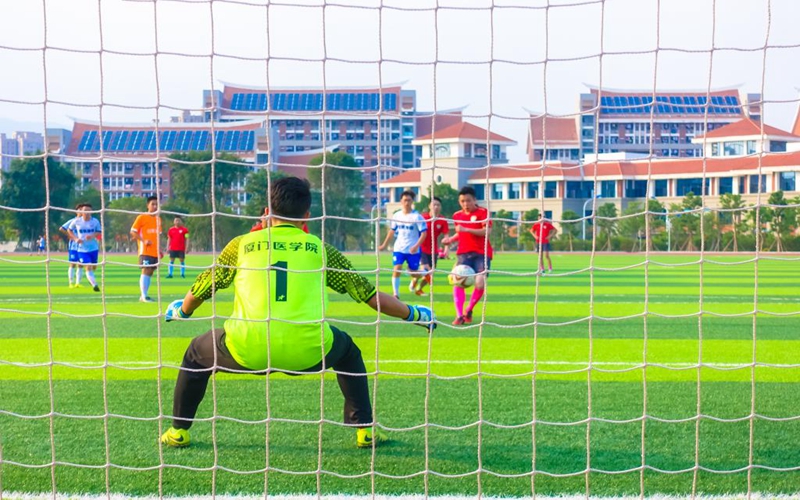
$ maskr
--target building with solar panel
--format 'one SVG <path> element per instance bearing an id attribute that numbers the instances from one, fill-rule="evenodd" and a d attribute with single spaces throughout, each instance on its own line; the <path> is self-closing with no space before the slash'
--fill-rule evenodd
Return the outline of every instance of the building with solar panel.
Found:
<path id="1" fill-rule="evenodd" d="M 266 140 L 264 122 L 251 120 L 232 123 L 174 122 L 159 124 L 115 124 L 78 121 L 74 123 L 70 141 L 63 150 L 62 160 L 73 167 L 73 171 L 78 180 L 77 189 L 81 191 L 90 186 L 108 193 L 110 201 L 129 196 L 145 197 L 155 195 L 160 191 L 161 198 L 168 199 L 172 196 L 170 170 L 168 158 L 173 153 L 211 150 L 213 145 L 215 150 L 236 155 L 247 164 L 254 164 L 259 157 L 269 157 L 270 141 Z M 233 188 L 233 199 L 227 201 L 229 205 L 235 206 L 245 202 L 244 181 L 242 177 Z"/>
<path id="2" fill-rule="evenodd" d="M 734 88 L 709 91 L 629 91 L 590 87 L 589 92 L 579 95 L 579 114 L 572 116 L 556 116 L 531 113 L 527 152 L 530 161 L 546 160 L 582 160 L 591 155 L 611 153 L 629 153 L 633 156 L 652 154 L 657 157 L 699 157 L 703 155 L 702 145 L 691 142 L 694 138 L 734 122 L 747 118 L 759 121 L 761 94 L 745 94 Z"/>

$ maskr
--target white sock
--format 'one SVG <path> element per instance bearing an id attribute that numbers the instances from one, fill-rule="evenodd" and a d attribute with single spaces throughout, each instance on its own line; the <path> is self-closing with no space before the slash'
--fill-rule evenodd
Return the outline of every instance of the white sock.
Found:
<path id="1" fill-rule="evenodd" d="M 68 276 L 69 284 L 72 285 L 74 280 L 74 267 L 70 266 L 69 268 L 68 266 Z"/>
<path id="2" fill-rule="evenodd" d="M 147 297 L 151 279 L 151 277 L 143 274 L 140 277 L 140 284 L 141 296 L 143 297 Z"/>
<path id="3" fill-rule="evenodd" d="M 75 285 L 79 285 L 81 281 L 81 275 L 83 268 L 79 266 L 78 265 L 75 269 Z"/>
<path id="4" fill-rule="evenodd" d="M 94 271 L 86 270 L 86 277 L 89 282 L 93 287 L 97 285 L 94 274 Z"/>
<path id="5" fill-rule="evenodd" d="M 392 280 L 393 292 L 395 296 L 399 296 L 400 281 L 400 277 L 393 277 Z"/>

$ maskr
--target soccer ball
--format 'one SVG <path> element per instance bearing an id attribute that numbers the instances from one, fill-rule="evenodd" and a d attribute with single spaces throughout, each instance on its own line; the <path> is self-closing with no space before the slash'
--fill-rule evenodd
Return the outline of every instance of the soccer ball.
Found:
<path id="1" fill-rule="evenodd" d="M 456 265 L 452 270 L 448 276 L 448 281 L 451 285 L 466 288 L 473 286 L 475 282 L 475 271 L 470 267 L 466 265 Z"/>

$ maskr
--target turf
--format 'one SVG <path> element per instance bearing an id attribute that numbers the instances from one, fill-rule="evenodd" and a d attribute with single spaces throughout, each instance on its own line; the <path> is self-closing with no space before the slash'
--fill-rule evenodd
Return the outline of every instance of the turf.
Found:
<path id="1" fill-rule="evenodd" d="M 433 307 L 442 323 L 433 335 L 401 322 L 381 321 L 373 311 L 342 296 L 331 296 L 330 320 L 354 336 L 366 359 L 379 423 L 390 430 L 393 441 L 375 452 L 355 449 L 353 431 L 340 425 L 342 398 L 332 376 L 269 377 L 218 375 L 192 430 L 193 446 L 185 450 L 160 449 L 156 440 L 170 410 L 176 368 L 191 337 L 221 325 L 231 308 L 232 293 L 222 292 L 190 321 L 165 324 L 158 311 L 187 290 L 192 279 L 159 279 L 152 288 L 162 304 L 138 304 L 137 271 L 130 256 L 110 255 L 103 274 L 104 294 L 66 288 L 66 266 L 59 255 L 46 265 L 35 257 L 6 256 L 0 263 L 0 399 L 0 491 L 188 495 L 217 493 L 406 493 L 507 495 L 589 493 L 593 495 L 722 493 L 757 491 L 773 494 L 795 492 L 800 481 L 800 341 L 797 334 L 800 323 L 800 270 L 794 258 L 761 259 L 739 256 L 655 255 L 646 263 L 643 255 L 554 255 L 556 273 L 543 277 L 532 276 L 533 255 L 500 253 L 493 263 L 483 324 L 454 328 L 449 288 L 437 285 Z M 354 255 L 351 260 L 375 280 L 375 257 Z M 210 256 L 190 256 L 189 263 L 200 268 L 210 263 Z M 378 280 L 388 292 L 388 273 L 382 272 Z M 385 254 L 380 267 L 390 266 Z"/>

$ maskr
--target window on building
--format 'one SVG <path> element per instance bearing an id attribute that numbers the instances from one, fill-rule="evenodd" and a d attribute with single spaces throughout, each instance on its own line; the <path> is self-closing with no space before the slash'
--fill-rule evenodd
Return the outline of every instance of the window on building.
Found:
<path id="1" fill-rule="evenodd" d="M 746 144 L 747 146 L 747 154 L 755 154 L 756 152 L 756 141 L 754 140 L 748 140 Z"/>
<path id="2" fill-rule="evenodd" d="M 668 180 L 664 179 L 659 179 L 654 181 L 654 197 L 664 197 L 668 196 Z"/>
<path id="3" fill-rule="evenodd" d="M 474 149 L 474 157 L 479 158 L 486 158 L 486 145 L 475 144 Z"/>
<path id="4" fill-rule="evenodd" d="M 702 193 L 702 178 L 692 178 L 688 179 L 676 179 L 676 195 L 681 197 L 686 196 L 690 192 L 699 197 Z"/>
<path id="5" fill-rule="evenodd" d="M 539 199 L 539 182 L 527 182 L 527 199 Z"/>
<path id="6" fill-rule="evenodd" d="M 784 141 L 770 141 L 770 152 L 786 152 L 787 143 Z"/>
<path id="7" fill-rule="evenodd" d="M 600 196 L 603 198 L 617 198 L 616 187 L 616 181 L 601 181 L 601 189 Z"/>
<path id="8" fill-rule="evenodd" d="M 521 199 L 522 183 L 511 183 L 509 187 L 510 187 L 509 194 L 509 199 Z"/>
<path id="9" fill-rule="evenodd" d="M 474 184 L 476 185 L 472 185 L 476 193 L 476 199 L 479 200 L 484 200 L 486 199 L 485 194 L 485 185 L 483 184 Z"/>
<path id="10" fill-rule="evenodd" d="M 557 181 L 549 181 L 545 182 L 544 189 L 544 198 L 557 198 Z"/>
<path id="11" fill-rule="evenodd" d="M 544 213 L 544 218 L 549 219 L 547 220 L 552 220 L 553 214 L 551 210 L 545 210 Z"/>
<path id="12" fill-rule="evenodd" d="M 581 199 L 590 198 L 593 196 L 594 188 L 594 182 L 590 181 L 567 181 L 566 186 L 566 198 Z"/>
<path id="13" fill-rule="evenodd" d="M 472 156 L 472 144 L 470 143 L 465 143 L 464 146 L 464 157 L 466 157 L 468 158 Z"/>
<path id="14" fill-rule="evenodd" d="M 394 201 L 398 203 L 401 199 L 402 192 L 406 190 L 405 189 L 401 187 L 397 187 L 399 188 L 394 188 Z"/>
<path id="15" fill-rule="evenodd" d="M 746 176 L 742 176 L 740 177 L 739 178 L 739 193 L 741 194 L 745 194 L 746 180 Z"/>
<path id="16" fill-rule="evenodd" d="M 647 198 L 647 180 L 625 180 L 625 197 L 632 198 Z"/>
<path id="17" fill-rule="evenodd" d="M 744 154 L 744 141 L 735 141 L 733 142 L 727 142 L 723 143 L 724 156 L 736 156 Z"/>
<path id="18" fill-rule="evenodd" d="M 760 175 L 762 176 L 754 175 L 749 175 L 749 190 L 748 192 L 753 194 L 758 193 L 766 193 L 766 175 Z"/>
<path id="19" fill-rule="evenodd" d="M 497 183 L 492 185 L 491 195 L 491 199 L 496 200 L 500 200 L 504 199 L 505 184 Z"/>
<path id="20" fill-rule="evenodd" d="M 784 191 L 796 191 L 796 172 L 781 172 L 779 175 L 779 190 Z"/>
<path id="21" fill-rule="evenodd" d="M 718 179 L 718 185 L 719 195 L 728 194 L 733 194 L 733 177 L 723 177 Z"/>

